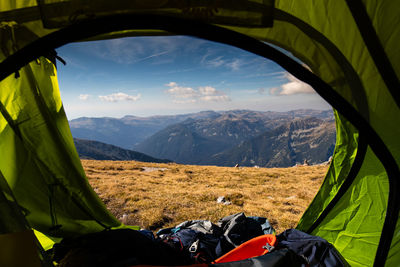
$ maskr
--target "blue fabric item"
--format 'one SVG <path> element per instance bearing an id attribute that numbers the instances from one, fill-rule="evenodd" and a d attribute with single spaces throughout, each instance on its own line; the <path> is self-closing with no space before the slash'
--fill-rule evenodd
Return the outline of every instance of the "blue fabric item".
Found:
<path id="1" fill-rule="evenodd" d="M 210 262 L 223 255 L 236 247 L 249 240 L 260 235 L 274 233 L 274 230 L 266 218 L 258 217 L 246 217 L 244 213 L 239 213 L 222 218 L 217 225 L 207 220 L 198 220 L 186 221 L 178 225 L 174 228 L 163 229 L 157 232 L 157 237 L 166 243 L 170 244 L 173 248 L 189 253 L 196 263 Z"/>
<path id="2" fill-rule="evenodd" d="M 171 233 L 175 233 L 181 230 L 181 228 L 179 227 L 175 227 L 177 228 L 172 228 L 171 231 Z"/>
<path id="3" fill-rule="evenodd" d="M 173 227 L 169 228 L 164 228 L 159 230 L 156 234 L 156 236 L 161 237 L 159 236 L 173 234 L 181 230 L 181 228 L 179 227 Z"/>
<path id="4" fill-rule="evenodd" d="M 320 237 L 310 235 L 295 229 L 290 229 L 285 231 L 277 236 L 277 244 L 274 249 L 278 249 L 287 248 L 294 251 L 297 254 L 304 257 L 309 261 L 309 265 L 304 264 L 301 266 L 318 266 L 333 267 L 350 266 L 343 257 L 335 248 L 334 246 L 324 239 Z"/>

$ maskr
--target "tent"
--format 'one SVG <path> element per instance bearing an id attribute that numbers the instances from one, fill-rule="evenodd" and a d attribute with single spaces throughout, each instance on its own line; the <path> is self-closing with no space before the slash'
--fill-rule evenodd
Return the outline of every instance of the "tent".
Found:
<path id="1" fill-rule="evenodd" d="M 298 224 L 298 229 L 324 238 L 334 245 L 352 266 L 397 266 L 400 262 L 400 223 L 399 219 L 400 199 L 399 167 L 400 161 L 400 85 L 399 81 L 400 57 L 398 46 L 400 39 L 400 0 L 334 0 L 309 1 L 305 0 L 217 0 L 213 1 L 151 0 L 147 1 L 99 0 L 1 0 L 0 5 L 0 152 L 0 259 L 10 266 L 17 266 L 19 261 L 30 260 L 32 266 L 49 263 L 42 251 L 61 238 L 77 236 L 110 228 L 125 227 L 110 214 L 89 185 L 77 154 L 60 98 L 57 77 L 55 48 L 71 42 L 144 35 L 190 35 L 235 46 L 273 60 L 302 81 L 307 82 L 334 108 L 337 128 L 337 140 L 332 163 L 321 188 Z M 275 46 L 284 48 L 306 64 L 308 68 L 277 50 Z"/>

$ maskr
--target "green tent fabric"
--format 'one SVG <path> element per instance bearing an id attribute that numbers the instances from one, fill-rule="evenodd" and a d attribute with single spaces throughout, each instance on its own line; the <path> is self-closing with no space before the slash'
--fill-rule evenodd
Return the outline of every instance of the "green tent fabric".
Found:
<path id="1" fill-rule="evenodd" d="M 400 39 L 400 0 L 365 0 L 329 0 L 311 1 L 301 0 L 205 1 L 201 0 L 185 1 L 163 0 L 142 1 L 26 0 L 22 1 L 2 0 L 0 4 L 0 144 L 1 157 L 0 166 L 0 234 L 16 233 L 35 228 L 42 244 L 49 241 L 124 226 L 109 213 L 88 183 L 75 148 L 59 94 L 53 49 L 70 42 L 144 35 L 186 34 L 234 45 L 252 52 L 272 59 L 302 80 L 307 82 L 334 107 L 337 129 L 337 139 L 333 160 L 322 186 L 297 226 L 299 230 L 323 237 L 334 245 L 352 266 L 396 266 L 400 261 L 399 183 L 400 145 L 400 85 L 399 81 L 400 57 L 398 46 Z M 313 72 L 270 47 L 265 42 L 286 49 L 308 66 Z"/>

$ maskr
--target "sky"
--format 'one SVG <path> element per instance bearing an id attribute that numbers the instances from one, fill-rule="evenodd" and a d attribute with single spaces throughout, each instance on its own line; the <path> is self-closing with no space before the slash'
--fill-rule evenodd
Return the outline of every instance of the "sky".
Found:
<path id="1" fill-rule="evenodd" d="M 57 49 L 57 53 L 66 61 L 67 65 L 57 64 L 59 84 L 62 99 L 68 119 L 83 117 L 122 117 L 126 115 L 143 116 L 178 114 L 197 112 L 205 110 L 222 110 L 245 109 L 264 111 L 286 111 L 305 108 L 324 110 L 331 108 L 311 87 L 295 78 L 275 63 L 266 59 L 234 47 L 186 36 L 166 36 L 162 37 L 135 37 L 89 42 L 72 43 Z"/>

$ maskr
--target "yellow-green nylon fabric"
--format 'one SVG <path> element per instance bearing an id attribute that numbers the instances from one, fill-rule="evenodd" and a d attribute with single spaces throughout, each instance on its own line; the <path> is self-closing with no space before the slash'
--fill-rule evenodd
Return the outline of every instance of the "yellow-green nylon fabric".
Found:
<path id="1" fill-rule="evenodd" d="M 273 28 L 258 31 L 254 30 L 250 31 L 254 37 L 273 43 L 290 51 L 308 65 L 315 73 L 329 84 L 368 119 L 369 115 L 368 96 L 363 84 L 359 85 L 354 84 L 354 75 L 349 71 L 344 71 L 343 60 L 353 68 L 356 75 L 358 74 L 350 59 L 341 51 L 343 59 L 333 56 L 326 46 L 326 41 L 321 41 L 317 36 L 313 39 L 308 36 L 307 28 L 302 28 L 305 32 L 300 30 L 301 25 L 290 24 L 288 15 L 280 14 L 280 20 L 275 20 Z M 369 265 L 373 264 L 380 236 L 375 234 L 382 230 L 386 210 L 386 206 L 380 206 L 384 209 L 378 212 L 378 219 L 373 221 L 373 226 L 367 229 L 355 227 L 354 221 L 364 217 L 375 217 L 378 209 L 370 209 L 366 208 L 360 209 L 353 205 L 348 205 L 352 212 L 346 211 L 343 216 L 337 208 L 331 212 L 329 219 L 325 219 L 321 224 L 321 228 L 327 223 L 331 222 L 329 231 L 319 231 L 318 227 L 313 233 L 326 239 L 333 244 L 345 257 L 348 261 L 354 264 L 358 262 Z M 337 141 L 332 165 L 320 190 L 300 221 L 298 226 L 299 230 L 307 230 L 318 217 L 333 198 L 343 182 L 347 177 L 356 155 L 358 143 L 358 135 L 354 127 L 341 116 L 336 115 L 337 129 Z M 333 17 L 326 21 L 318 17 L 322 14 L 306 14 L 307 24 L 319 30 L 325 35 L 324 29 L 328 28 L 327 21 L 345 20 L 337 23 L 342 26 L 343 32 L 357 32 L 355 28 L 348 30 L 345 26 L 347 13 L 348 21 L 351 21 L 351 15 L 348 10 L 343 10 L 337 9 L 342 12 L 340 17 Z M 308 2 L 296 1 L 296 4 L 290 4 L 297 12 L 292 13 L 298 17 L 305 10 L 312 10 L 314 5 L 323 14 L 329 13 L 324 5 Z M 352 244 L 357 244 L 361 242 L 362 246 L 351 249 L 346 245 L 347 235 L 353 235 Z M 373 158 L 364 163 L 375 167 L 380 165 L 379 160 Z M 358 175 L 353 186 L 359 186 L 365 177 Z M 387 190 L 382 190 L 380 195 L 387 203 Z M 321 19 L 321 24 L 318 28 L 311 24 Z M 363 243 L 363 237 L 368 237 L 370 242 Z M 381 173 L 379 177 L 387 178 L 386 173 Z M 352 196 L 353 192 L 349 190 L 346 196 Z M 349 43 L 358 42 L 351 39 Z M 368 250 L 368 255 L 362 252 Z M 313 32 L 312 38 L 316 36 Z M 329 38 L 328 41 L 334 42 Z"/>
<path id="2" fill-rule="evenodd" d="M 15 192 L 21 205 L 32 211 L 27 217 L 32 225 L 45 234 L 62 236 L 79 234 L 86 231 L 96 231 L 101 228 L 84 213 L 71 214 L 76 210 L 81 210 L 70 199 L 79 199 L 90 214 L 103 223 L 114 226 L 119 224 L 105 209 L 88 185 L 74 147 L 58 92 L 55 70 L 46 59 L 40 58 L 40 64 L 33 62 L 20 71 L 21 78 L 15 79 L 13 75 L 0 83 L 0 101 L 6 108 L 15 124 L 21 129 L 22 141 L 16 134 L 4 118 L 0 115 L 0 150 L 6 159 L 0 162 L 0 169 Z M 341 0 L 310 1 L 306 0 L 275 0 L 274 23 L 273 28 L 256 27 L 258 14 L 246 11 L 231 14 L 255 23 L 250 26 L 221 24 L 221 26 L 279 46 L 291 52 L 311 68 L 314 73 L 331 86 L 366 119 L 386 145 L 399 167 L 400 161 L 400 130 L 399 123 L 400 111 L 384 82 L 368 50 L 345 1 Z M 372 265 L 385 217 L 388 198 L 388 177 L 380 161 L 369 148 L 354 182 L 343 197 L 313 233 L 332 242 L 352 265 Z M 346 114 L 336 114 L 337 140 L 332 165 L 320 190 L 297 226 L 303 231 L 310 227 L 334 197 L 351 169 L 357 152 L 359 133 L 345 118 Z M 400 0 L 367 1 L 362 1 L 382 45 L 398 77 L 400 77 L 400 51 L 398 47 L 400 36 Z M 0 37 L 2 41 L 1 60 L 38 38 L 56 30 L 43 28 L 40 19 L 22 24 L 0 21 Z M 400 262 L 400 226 L 398 221 L 386 266 L 394 266 Z M 49 215 L 50 205 L 48 199 L 49 191 L 53 195 L 60 195 L 62 200 L 55 207 L 58 223 L 64 226 L 53 233 L 49 229 L 54 223 Z M 35 6 L 35 1 L 2 0 L 0 4 L 0 12 Z M 101 35 L 92 39 L 101 39 L 132 35 L 158 35 L 164 32 L 151 30 L 127 31 Z M 156 7 L 169 1 L 148 1 Z M 111 2 L 97 0 L 98 7 Z M 64 202 L 67 197 L 71 202 L 67 207 Z M 53 0 L 45 3 L 69 2 Z M 83 1 L 71 0 L 71 3 L 79 4 Z M 31 13 L 40 14 L 36 8 Z M 212 9 L 214 1 L 208 1 Z M 260 0 L 253 2 L 264 3 Z"/>
<path id="3" fill-rule="evenodd" d="M 326 207 L 338 192 L 342 184 L 348 176 L 352 166 L 350 163 L 354 162 L 357 153 L 358 139 L 358 134 L 352 125 L 348 122 L 339 114 L 335 111 L 336 121 L 336 131 L 337 135 L 333 159 L 323 183 L 320 189 L 314 198 L 314 199 L 299 222 L 297 228 L 306 231 L 315 221 L 319 217 Z"/>
<path id="4" fill-rule="evenodd" d="M 100 231 L 104 229 L 96 220 L 109 227 L 116 227 L 121 224 L 112 216 L 108 212 L 96 194 L 91 188 L 87 181 L 78 156 L 75 149 L 67 120 L 61 103 L 54 65 L 48 59 L 40 58 L 36 61 L 31 63 L 19 70 L 20 78 L 15 78 L 13 74 L 0 83 L 0 101 L 5 107 L 0 122 L 0 148 L 4 156 L 0 162 L 0 168 L 14 193 L 20 205 L 27 210 L 27 218 L 30 225 L 39 231 L 55 237 L 76 236 L 87 232 Z M 19 130 L 19 135 L 4 118 L 4 112 L 9 115 L 13 123 Z"/>
<path id="5" fill-rule="evenodd" d="M 374 257 L 381 234 L 382 227 L 385 217 L 385 211 L 387 206 L 388 182 L 385 171 L 381 165 L 372 164 L 377 161 L 372 151 L 368 149 L 364 162 L 355 180 L 348 190 L 325 219 L 323 223 L 313 231 L 313 234 L 324 237 L 336 247 L 346 259 L 351 266 L 372 266 L 374 262 Z"/>
<path id="6" fill-rule="evenodd" d="M 247 31 L 253 36 L 259 39 L 271 42 L 285 48 L 310 66 L 314 73 L 321 77 L 352 104 L 366 119 L 370 121 L 371 125 L 387 145 L 396 160 L 400 159 L 398 152 L 400 145 L 396 138 L 399 134 L 400 127 L 393 121 L 398 121 L 399 111 L 397 106 L 388 91 L 373 62 L 355 25 L 351 15 L 344 2 L 340 1 L 320 1 L 316 2 L 304 1 L 277 1 L 276 8 L 295 16 L 308 24 L 322 34 L 337 47 L 359 77 L 362 84 L 362 88 L 349 87 L 353 81 L 345 77 L 347 73 L 342 74 L 337 69 L 337 59 L 326 55 L 327 52 L 316 39 L 307 38 L 306 32 L 299 32 L 300 25 L 285 25 L 285 15 L 278 22 L 276 17 L 272 29 Z M 363 262 L 372 265 L 380 236 L 375 234 L 381 230 L 387 206 L 381 206 L 384 210 L 372 209 L 359 209 L 350 204 L 352 212 L 346 212 L 348 218 L 339 215 L 337 208 L 330 213 L 330 218 L 323 221 L 321 227 L 330 222 L 336 222 L 337 228 L 330 228 L 331 233 L 316 230 L 312 234 L 318 234 L 336 245 L 340 252 L 352 263 Z M 345 151 L 336 146 L 334 162 L 327 175 L 327 180 L 322 187 L 315 200 L 310 206 L 300 222 L 299 228 L 305 230 L 310 226 L 312 221 L 316 219 L 314 215 L 329 203 L 331 196 L 320 200 L 318 195 L 335 190 L 341 183 L 331 184 L 331 181 L 341 181 L 346 178 L 341 172 L 352 165 L 352 159 L 336 164 L 337 156 Z M 373 226 L 370 230 L 347 224 L 340 224 L 354 218 L 358 219 L 378 213 L 379 219 L 373 221 Z M 400 261 L 399 253 L 395 253 L 399 248 L 399 235 L 395 234 L 391 251 L 390 250 L 386 265 Z M 343 231 L 341 225 L 346 226 L 346 235 L 353 235 L 352 244 L 356 244 L 359 240 L 363 245 L 359 247 L 355 246 L 350 253 L 344 252 L 349 247 L 340 245 L 347 237 L 338 233 Z M 360 172 L 354 184 L 362 185 L 364 179 L 372 179 L 387 180 L 387 173 L 367 175 Z M 373 15 L 382 19 L 387 12 L 391 22 L 397 21 L 394 10 L 398 10 L 399 5 L 397 0 L 397 4 L 392 4 L 390 9 L 378 10 L 381 12 Z M 360 198 L 367 203 L 369 194 L 383 198 L 387 203 L 387 190 L 379 190 L 380 194 L 373 192 L 372 191 Z M 363 166 L 367 165 L 374 169 L 379 169 L 380 163 L 377 158 L 366 158 Z M 345 143 L 350 146 L 349 139 L 344 135 L 337 133 L 338 143 Z M 390 25 L 385 29 L 392 33 L 398 31 L 393 29 L 398 23 Z M 390 54 L 397 54 L 398 49 L 390 49 L 389 58 L 396 59 Z M 372 236 L 373 241 L 363 243 L 363 237 Z M 352 196 L 354 192 L 349 190 L 346 196 Z M 351 126 L 346 130 L 351 133 Z M 313 10 L 318 10 L 318 12 L 309 12 Z M 246 33 L 245 28 L 241 32 Z M 336 120 L 339 125 L 340 120 Z"/>

